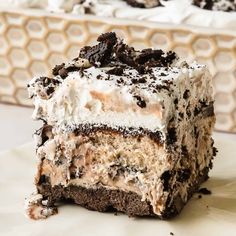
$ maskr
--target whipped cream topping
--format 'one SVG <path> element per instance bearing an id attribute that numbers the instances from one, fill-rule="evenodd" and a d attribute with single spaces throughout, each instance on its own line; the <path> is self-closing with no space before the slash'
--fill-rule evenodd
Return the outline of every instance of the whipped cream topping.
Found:
<path id="1" fill-rule="evenodd" d="M 191 0 L 182 0 L 160 1 L 163 6 L 159 6 L 152 8 L 136 8 L 129 5 L 124 0 L 87 0 L 83 1 L 77 0 L 42 0 L 38 1 L 34 0 L 5 0 L 0 3 L 0 6 L 12 6 L 26 8 L 40 8 L 49 11 L 70 13 L 78 15 L 91 14 L 99 16 L 121 18 L 138 20 L 142 20 L 165 23 L 184 24 L 190 25 L 224 29 L 225 30 L 236 30 L 236 12 L 229 12 L 217 11 L 226 9 L 230 3 L 229 1 L 219 1 L 214 4 L 212 11 L 208 10 L 205 10 L 193 5 Z"/>
<path id="2" fill-rule="evenodd" d="M 78 124 L 105 124 L 111 127 L 133 127 L 138 129 L 140 127 L 153 131 L 167 129 L 166 125 L 168 120 L 175 116 L 176 110 L 174 103 L 175 98 L 181 100 L 185 90 L 189 90 L 193 98 L 203 100 L 210 96 L 212 89 L 210 85 L 211 81 L 208 71 L 205 66 L 200 66 L 195 63 L 188 68 L 184 67 L 177 67 L 169 68 L 167 72 L 163 67 L 153 69 L 154 80 L 150 75 L 144 75 L 146 79 L 146 83 L 137 85 L 131 82 L 127 75 L 132 74 L 131 78 L 139 79 L 140 75 L 134 69 L 126 70 L 122 76 L 112 75 L 105 73 L 106 69 L 92 67 L 84 70 L 83 75 L 78 71 L 69 73 L 62 83 L 57 86 L 53 96 L 49 99 L 40 96 L 41 90 L 37 85 L 37 77 L 30 82 L 29 90 L 32 97 L 33 95 L 35 108 L 33 115 L 33 119 L 44 119 L 51 125 L 55 125 L 59 127 L 74 127 Z M 149 88 L 165 85 L 165 81 L 171 81 L 169 89 L 162 89 L 155 93 Z M 145 107 L 140 107 L 137 103 L 137 96 L 147 103 Z M 116 81 L 125 80 L 127 83 L 121 86 Z M 99 75 L 104 79 L 96 79 Z M 57 79 L 62 79 L 58 75 Z"/>

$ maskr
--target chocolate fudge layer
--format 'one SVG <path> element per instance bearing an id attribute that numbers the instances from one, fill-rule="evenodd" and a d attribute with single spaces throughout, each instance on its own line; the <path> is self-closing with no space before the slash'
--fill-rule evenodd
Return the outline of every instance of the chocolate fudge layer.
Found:
<path id="1" fill-rule="evenodd" d="M 182 208 L 201 183 L 207 179 L 209 170 L 212 166 L 212 160 L 216 153 L 211 135 L 215 121 L 212 92 L 211 77 L 206 67 L 196 64 L 179 63 L 176 54 L 172 52 L 165 53 L 161 50 L 147 49 L 140 51 L 128 46 L 113 33 L 100 35 L 97 46 L 87 46 L 81 49 L 78 57 L 71 62 L 56 66 L 53 70 L 53 78 L 41 77 L 33 79 L 29 84 L 29 93 L 35 104 L 34 119 L 40 119 L 44 121 L 44 126 L 36 132 L 37 146 L 38 170 L 35 181 L 37 192 L 27 200 L 27 213 L 33 219 L 44 218 L 56 212 L 55 203 L 67 199 L 72 200 L 76 203 L 89 209 L 101 211 L 121 211 L 134 216 L 150 215 L 165 219 L 172 217 L 179 213 Z"/>

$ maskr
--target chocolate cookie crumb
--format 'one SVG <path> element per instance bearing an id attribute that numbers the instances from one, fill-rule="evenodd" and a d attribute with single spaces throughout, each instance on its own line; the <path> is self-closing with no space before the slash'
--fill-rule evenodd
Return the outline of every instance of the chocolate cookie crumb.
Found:
<path id="1" fill-rule="evenodd" d="M 185 90 L 184 95 L 183 93 L 183 97 L 185 100 L 189 98 L 190 94 L 190 91 L 189 90 Z"/>
<path id="2" fill-rule="evenodd" d="M 182 169 L 178 171 L 177 177 L 177 181 L 182 183 L 185 182 L 190 178 L 191 174 L 191 170 L 189 169 Z"/>
<path id="3" fill-rule="evenodd" d="M 217 156 L 216 155 L 218 151 L 216 147 L 213 147 L 213 156 Z"/>
<path id="4" fill-rule="evenodd" d="M 133 96 L 138 100 L 137 104 L 139 107 L 144 108 L 146 107 L 146 102 L 139 96 Z"/>
<path id="5" fill-rule="evenodd" d="M 140 83 L 146 83 L 146 79 L 144 78 L 142 78 L 137 81 Z"/>
<path id="6" fill-rule="evenodd" d="M 52 69 L 52 74 L 55 76 L 59 75 L 59 72 L 63 67 L 64 69 L 65 63 L 61 63 L 63 64 L 57 65 Z"/>
<path id="7" fill-rule="evenodd" d="M 160 178 L 163 182 L 164 191 L 168 191 L 169 187 L 169 182 L 171 177 L 171 173 L 168 169 L 168 171 L 166 171 L 162 174 Z"/>
<path id="8" fill-rule="evenodd" d="M 47 77 L 41 77 L 37 78 L 35 82 L 39 84 L 38 85 L 42 87 L 43 88 L 40 93 L 41 98 L 45 99 L 49 99 L 51 97 L 55 90 L 57 86 L 60 82 L 56 79 L 51 78 Z"/>
<path id="9" fill-rule="evenodd" d="M 92 47 L 88 46 L 86 46 L 80 50 L 80 52 L 79 57 L 87 59 L 92 65 L 100 67 L 101 66 L 105 65 L 110 59 L 111 53 L 111 49 L 108 43 L 106 42 L 102 42 Z"/>
<path id="10" fill-rule="evenodd" d="M 92 65 L 97 66 L 102 66 L 109 63 L 111 59 L 111 57 L 113 50 L 114 45 L 117 43 L 117 38 L 115 33 L 113 32 L 109 32 L 99 36 L 97 40 L 99 42 L 97 45 L 93 46 L 87 46 L 83 47 L 80 51 L 79 57 L 87 59 Z"/>
<path id="11" fill-rule="evenodd" d="M 60 78 L 64 78 L 63 79 L 67 77 L 68 73 L 68 72 L 65 68 L 61 68 L 58 72 L 58 74 L 62 77 Z"/>
<path id="12" fill-rule="evenodd" d="M 108 72 L 107 70 L 107 74 L 109 74 L 121 76 L 123 73 L 124 69 L 120 67 L 116 67 L 112 69 L 111 68 Z"/>
<path id="13" fill-rule="evenodd" d="M 108 33 L 101 34 L 97 39 L 98 42 L 102 42 L 107 41 L 111 43 L 113 45 L 115 45 L 117 41 L 117 37 L 115 33 L 116 32 L 106 32 Z"/>
<path id="14" fill-rule="evenodd" d="M 137 62 L 140 64 L 144 64 L 149 61 L 154 60 L 160 60 L 162 55 L 165 53 L 161 50 L 154 50 L 150 48 L 149 49 L 145 49 L 141 51 L 141 54 L 137 56 L 136 61 Z"/>
<path id="15" fill-rule="evenodd" d="M 198 191 L 198 193 L 201 193 L 205 195 L 210 195 L 212 192 L 206 188 L 200 188 Z"/>
<path id="16" fill-rule="evenodd" d="M 177 140 L 176 130 L 173 126 L 172 128 L 169 128 L 167 134 L 167 144 L 170 145 L 174 144 Z"/>

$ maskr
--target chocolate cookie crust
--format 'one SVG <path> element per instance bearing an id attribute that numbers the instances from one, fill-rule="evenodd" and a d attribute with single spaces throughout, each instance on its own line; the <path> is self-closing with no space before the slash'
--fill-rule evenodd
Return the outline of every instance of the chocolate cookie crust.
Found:
<path id="1" fill-rule="evenodd" d="M 84 207 L 90 210 L 102 212 L 123 212 L 130 216 L 149 216 L 156 217 L 160 219 L 169 219 L 175 217 L 182 209 L 186 203 L 182 201 L 180 197 L 176 196 L 174 200 L 170 204 L 164 211 L 161 216 L 155 215 L 152 207 L 148 201 L 142 201 L 140 196 L 133 192 L 127 192 L 119 190 L 110 190 L 100 186 L 97 188 L 91 189 L 93 188 L 88 189 L 80 186 L 70 186 L 64 187 L 60 185 L 52 187 L 48 178 L 44 178 L 37 187 L 39 193 L 43 195 L 48 201 L 48 207 L 54 206 L 54 204 L 64 200 L 72 200 L 74 203 Z M 201 184 L 208 179 L 208 173 L 209 169 L 205 168 L 202 173 L 196 181 L 192 186 L 188 188 L 188 200 L 198 190 Z"/>

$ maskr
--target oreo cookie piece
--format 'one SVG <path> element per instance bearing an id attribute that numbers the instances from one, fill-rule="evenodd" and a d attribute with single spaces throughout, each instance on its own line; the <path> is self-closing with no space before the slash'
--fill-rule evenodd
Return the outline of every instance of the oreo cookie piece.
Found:
<path id="1" fill-rule="evenodd" d="M 118 75 L 119 76 L 123 75 L 124 69 L 121 67 L 116 67 L 114 68 L 113 68 L 108 71 L 107 70 L 107 74 L 114 75 Z"/>
<path id="2" fill-rule="evenodd" d="M 141 51 L 137 51 L 132 47 L 129 46 L 122 43 L 122 44 L 117 45 L 115 53 L 116 59 L 125 64 L 137 70 L 141 74 L 148 72 L 150 68 L 155 67 L 167 67 L 171 65 L 177 57 L 176 53 L 175 53 L 171 51 L 166 54 L 161 50 L 156 50 L 149 48 L 150 49 L 145 49 Z"/>
<path id="3" fill-rule="evenodd" d="M 97 39 L 98 42 L 107 42 L 113 45 L 115 45 L 117 41 L 117 37 L 115 33 L 116 32 L 106 32 L 108 33 L 101 34 Z"/>
<path id="4" fill-rule="evenodd" d="M 77 71 L 80 70 L 80 67 L 76 67 L 76 66 L 72 64 L 70 65 L 66 65 L 65 63 L 61 63 L 63 64 L 57 65 L 52 69 L 52 74 L 55 76 L 59 75 L 62 79 L 65 79 L 68 75 L 69 72 Z"/>
<path id="5" fill-rule="evenodd" d="M 137 63 L 142 64 L 143 64 L 149 61 L 153 60 L 157 61 L 155 60 L 160 60 L 162 56 L 165 53 L 161 50 L 152 50 L 150 47 L 149 49 L 145 49 L 141 51 L 140 55 L 137 56 L 136 61 Z"/>
<path id="6" fill-rule="evenodd" d="M 60 82 L 58 80 L 51 78 L 42 76 L 42 77 L 37 78 L 35 82 L 39 85 L 37 86 L 43 89 L 39 90 L 39 93 L 42 99 L 47 99 L 51 97 L 55 90 L 55 89 Z"/>
<path id="7" fill-rule="evenodd" d="M 97 67 L 112 66 L 116 65 L 117 66 L 130 67 L 135 69 L 141 74 L 148 72 L 152 67 L 166 67 L 170 66 L 177 57 L 175 53 L 171 51 L 165 54 L 162 50 L 154 50 L 150 48 L 140 51 L 134 49 L 134 48 L 127 45 L 121 40 L 118 40 L 116 34 L 113 32 L 109 32 L 99 36 L 97 40 L 99 43 L 94 46 L 87 46 L 83 47 L 80 51 L 79 58 L 87 59 L 91 64 Z M 109 71 L 108 73 L 112 74 L 120 75 L 123 73 L 121 69 Z M 55 70 L 58 74 L 61 69 L 61 67 L 58 67 L 60 70 L 56 69 Z M 62 71 L 64 75 L 65 71 Z"/>
<path id="8" fill-rule="evenodd" d="M 108 32 L 110 33 L 103 34 L 98 37 L 97 41 L 99 42 L 97 45 L 93 46 L 87 46 L 83 47 L 80 51 L 79 57 L 87 59 L 92 65 L 97 66 L 99 67 L 107 64 L 110 62 L 112 53 L 113 52 L 113 48 L 115 45 L 117 41 L 116 34 L 113 32 Z"/>

